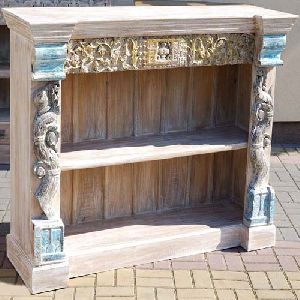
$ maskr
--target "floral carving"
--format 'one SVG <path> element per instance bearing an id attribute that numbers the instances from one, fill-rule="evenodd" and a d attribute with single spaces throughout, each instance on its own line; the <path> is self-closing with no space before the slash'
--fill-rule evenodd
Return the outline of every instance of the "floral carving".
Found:
<path id="1" fill-rule="evenodd" d="M 35 193 L 35 197 L 39 202 L 42 209 L 48 219 L 55 219 L 59 218 L 58 212 L 56 212 L 53 202 L 59 186 L 59 178 L 60 170 L 59 166 L 58 149 L 59 136 L 58 127 L 58 116 L 60 112 L 58 93 L 59 93 L 59 83 L 51 83 L 36 91 L 33 97 L 33 100 L 36 107 L 36 112 L 33 124 L 34 152 L 37 160 L 34 166 L 34 173 L 40 181 L 39 185 Z"/>
<path id="2" fill-rule="evenodd" d="M 67 73 L 109 72 L 127 70 L 180 67 L 181 66 L 210 65 L 240 64 L 253 63 L 254 43 L 254 36 L 250 34 L 203 34 L 205 35 L 154 37 L 139 37 L 117 38 L 110 38 L 83 40 L 71 40 L 68 46 L 68 53 L 65 68 Z"/>

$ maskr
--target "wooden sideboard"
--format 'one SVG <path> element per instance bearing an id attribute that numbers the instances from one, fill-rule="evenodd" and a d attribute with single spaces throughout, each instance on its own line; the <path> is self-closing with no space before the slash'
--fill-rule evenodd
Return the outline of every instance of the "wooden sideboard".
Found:
<path id="1" fill-rule="evenodd" d="M 251 6 L 227 6 L 181 7 L 32 8 L 4 9 L 4 15 L 11 32 L 11 176 L 12 184 L 11 231 L 7 239 L 7 255 L 28 287 L 35 293 L 67 286 L 69 278 L 114 268 L 238 246 L 251 250 L 272 246 L 275 242 L 275 227 L 273 223 L 275 197 L 273 188 L 268 184 L 273 116 L 275 73 L 276 66 L 282 65 L 281 54 L 286 45 L 286 35 L 298 16 Z"/>
<path id="2" fill-rule="evenodd" d="M 0 0 L 0 77 L 0 169 L 9 169 L 9 165 L 10 161 L 9 156 L 9 142 L 10 114 L 9 110 L 10 106 L 9 93 L 9 85 L 10 87 L 9 79 L 10 75 L 9 68 L 9 31 L 5 23 L 3 16 L 1 12 L 1 8 L 8 7 L 16 7 L 29 6 L 36 7 L 43 6 L 41 7 L 56 6 L 60 7 L 77 6 L 81 7 L 84 6 L 107 6 L 134 5 L 134 0 L 8 0 Z"/>

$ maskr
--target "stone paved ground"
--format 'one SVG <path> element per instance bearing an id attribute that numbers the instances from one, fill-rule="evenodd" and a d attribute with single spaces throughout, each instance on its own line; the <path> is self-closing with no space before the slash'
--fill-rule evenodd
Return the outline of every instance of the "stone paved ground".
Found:
<path id="1" fill-rule="evenodd" d="M 274 154 L 272 158 L 272 169 L 270 181 L 277 191 L 278 205 L 277 203 L 276 223 L 278 230 L 277 237 L 278 241 L 276 247 L 247 253 L 239 248 L 160 262 L 102 273 L 95 274 L 70 280 L 69 288 L 47 293 L 31 296 L 5 256 L 5 236 L 0 237 L 0 300 L 24 300 L 38 298 L 45 300 L 149 300 L 182 300 L 205 299 L 234 300 L 269 299 L 300 299 L 300 148 L 274 148 Z M 9 172 L 0 172 L 0 221 L 9 222 Z"/>

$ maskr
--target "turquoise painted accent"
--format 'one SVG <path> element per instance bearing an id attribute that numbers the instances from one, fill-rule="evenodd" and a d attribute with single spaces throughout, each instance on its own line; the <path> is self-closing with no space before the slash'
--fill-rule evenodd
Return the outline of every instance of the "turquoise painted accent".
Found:
<path id="1" fill-rule="evenodd" d="M 64 248 L 64 226 L 61 220 L 50 220 L 39 219 L 33 220 L 34 228 L 34 249 L 35 263 L 37 266 L 45 264 L 54 263 L 62 261 L 65 257 Z"/>
<path id="2" fill-rule="evenodd" d="M 64 70 L 64 66 L 67 53 L 67 48 L 66 44 L 41 44 L 35 46 L 35 60 L 33 64 L 32 74 L 33 80 L 46 81 L 53 81 L 65 79 L 66 75 Z"/>
<path id="3" fill-rule="evenodd" d="M 259 61 L 261 66 L 278 66 L 283 65 L 283 62 L 281 58 L 281 55 L 284 50 L 286 46 L 286 35 L 264 35 L 263 40 L 263 46 L 260 54 Z"/>
<path id="4" fill-rule="evenodd" d="M 269 186 L 265 187 L 262 187 L 254 189 L 250 187 L 247 192 L 247 206 L 244 213 L 244 224 L 249 227 L 267 225 L 273 224 L 274 220 L 275 204 L 275 193 L 273 188 Z"/>

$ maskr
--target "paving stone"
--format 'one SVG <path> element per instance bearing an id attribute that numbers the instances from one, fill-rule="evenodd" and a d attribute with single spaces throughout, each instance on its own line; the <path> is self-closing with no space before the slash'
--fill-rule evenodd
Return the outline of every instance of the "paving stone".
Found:
<path id="1" fill-rule="evenodd" d="M 269 264 L 258 263 L 255 263 L 251 264 L 245 264 L 246 270 L 250 272 L 253 271 L 253 272 L 258 271 L 280 271 L 280 267 L 279 264 L 273 264 L 269 263 Z"/>
<path id="2" fill-rule="evenodd" d="M 47 300 L 52 300 L 52 297 L 45 297 L 38 295 L 32 295 L 30 296 L 19 296 L 13 297 L 13 300 L 30 300 L 34 299 L 38 300 L 36 299 Z"/>
<path id="3" fill-rule="evenodd" d="M 267 289 L 271 289 L 271 287 L 267 277 L 265 273 L 263 272 L 250 272 L 248 273 L 254 289 L 263 289 L 263 290 Z"/>
<path id="4" fill-rule="evenodd" d="M 214 279 L 218 279 L 235 280 L 248 281 L 248 279 L 247 274 L 242 272 L 224 271 L 212 271 L 212 278 Z"/>
<path id="5" fill-rule="evenodd" d="M 0 296 L 0 300 L 10 300 L 13 299 L 9 296 Z"/>
<path id="6" fill-rule="evenodd" d="M 289 280 L 291 281 L 295 280 L 296 281 L 300 281 L 300 272 L 286 272 L 287 275 Z"/>
<path id="7" fill-rule="evenodd" d="M 100 296 L 107 296 L 112 297 L 119 296 L 126 297 L 130 296 L 134 296 L 134 288 L 132 287 L 97 287 L 96 289 L 96 293 L 97 297 Z"/>
<path id="8" fill-rule="evenodd" d="M 189 270 L 174 270 L 174 274 L 175 284 L 176 288 L 192 288 L 193 286 L 191 274 L 191 271 Z"/>
<path id="9" fill-rule="evenodd" d="M 227 269 L 224 257 L 222 256 L 224 255 L 214 254 L 208 253 L 207 256 L 208 263 L 211 269 L 214 270 L 225 270 Z"/>
<path id="10" fill-rule="evenodd" d="M 207 271 L 197 270 L 193 270 L 192 273 L 193 273 L 193 277 L 195 282 L 195 287 L 198 288 L 212 288 L 212 283 L 210 275 L 211 274 Z"/>
<path id="11" fill-rule="evenodd" d="M 66 289 L 61 289 L 56 291 L 55 294 L 55 300 L 73 300 L 74 296 L 75 290 L 74 288 L 64 288 Z"/>
<path id="12" fill-rule="evenodd" d="M 155 300 L 155 289 L 150 287 L 137 287 L 137 300 Z"/>
<path id="13" fill-rule="evenodd" d="M 291 291 L 272 290 L 258 290 L 256 292 L 259 300 L 260 299 L 268 299 L 273 300 L 278 299 L 283 300 L 295 299 L 295 297 Z"/>
<path id="14" fill-rule="evenodd" d="M 217 290 L 218 299 L 221 300 L 236 300 L 235 294 L 234 291 L 230 290 Z"/>
<path id="15" fill-rule="evenodd" d="M 275 248 L 275 251 L 277 255 L 286 256 L 294 256 L 299 255 L 300 251 L 299 249 L 287 248 Z"/>
<path id="16" fill-rule="evenodd" d="M 135 300 L 135 297 L 96 297 L 97 300 Z"/>
<path id="17" fill-rule="evenodd" d="M 251 289 L 249 282 L 237 280 L 213 280 L 215 288 L 218 289 L 243 289 L 248 290 L 246 289 Z"/>
<path id="18" fill-rule="evenodd" d="M 75 289 L 75 296 L 74 300 L 93 300 L 94 298 L 94 288 L 90 287 L 79 287 Z"/>
<path id="19" fill-rule="evenodd" d="M 84 277 L 80 277 L 74 278 L 69 280 L 69 286 L 72 287 L 94 287 L 95 283 L 95 278 L 86 276 Z"/>
<path id="20" fill-rule="evenodd" d="M 213 289 L 179 289 L 178 288 L 177 293 L 178 300 L 189 300 L 200 299 L 198 300 L 207 299 L 216 299 L 216 297 Z"/>
<path id="21" fill-rule="evenodd" d="M 115 284 L 115 272 L 113 269 L 112 271 L 108 271 L 99 273 L 97 275 L 97 286 L 114 286 Z"/>
<path id="22" fill-rule="evenodd" d="M 300 281 L 290 281 L 291 285 L 294 290 L 300 290 Z"/>
<path id="23" fill-rule="evenodd" d="M 277 241 L 276 244 L 275 249 L 287 249 L 291 248 L 294 249 L 299 249 L 299 255 L 300 253 L 300 244 L 299 242 L 291 241 Z"/>
<path id="24" fill-rule="evenodd" d="M 15 279 L 13 278 L 1 278 L 0 283 L 0 296 L 30 296 L 30 292 L 29 291 L 25 286 L 26 285 L 15 285 Z"/>
<path id="25" fill-rule="evenodd" d="M 248 290 L 235 290 L 237 295 L 238 300 L 256 300 L 256 298 L 253 292 L 254 291 Z"/>
<path id="26" fill-rule="evenodd" d="M 276 256 L 275 258 L 274 254 L 272 255 L 266 255 L 248 256 L 244 256 L 243 259 L 245 263 L 276 263 L 277 261 Z"/>
<path id="27" fill-rule="evenodd" d="M 117 286 L 133 286 L 134 284 L 134 270 L 131 268 L 124 268 L 122 269 L 118 269 L 117 272 Z"/>
<path id="28" fill-rule="evenodd" d="M 175 289 L 167 289 L 157 288 L 157 300 L 175 300 Z"/>
<path id="29" fill-rule="evenodd" d="M 195 269 L 200 270 L 207 270 L 208 268 L 206 262 L 184 261 L 172 261 L 172 268 L 175 270 Z"/>
<path id="30" fill-rule="evenodd" d="M 277 256 L 278 259 L 283 270 L 286 271 L 298 271 L 299 269 L 295 259 L 293 256 Z"/>
<path id="31" fill-rule="evenodd" d="M 281 272 L 267 272 L 267 275 L 270 281 L 273 288 L 274 289 L 278 289 L 282 290 L 287 289 L 287 290 L 291 288 L 290 287 L 283 273 Z"/>
<path id="32" fill-rule="evenodd" d="M 174 287 L 173 279 L 172 278 L 158 277 L 157 278 L 151 277 L 137 277 L 136 280 L 136 284 L 137 286 L 152 287 L 170 287 L 170 288 Z"/>
<path id="33" fill-rule="evenodd" d="M 136 270 L 136 276 L 139 277 L 145 277 L 162 278 L 172 278 L 172 274 L 171 270 L 149 270 L 145 269 L 147 270 Z"/>
<path id="34" fill-rule="evenodd" d="M 245 269 L 240 256 L 228 255 L 224 255 L 224 256 L 228 270 L 233 271 L 244 271 Z"/>

